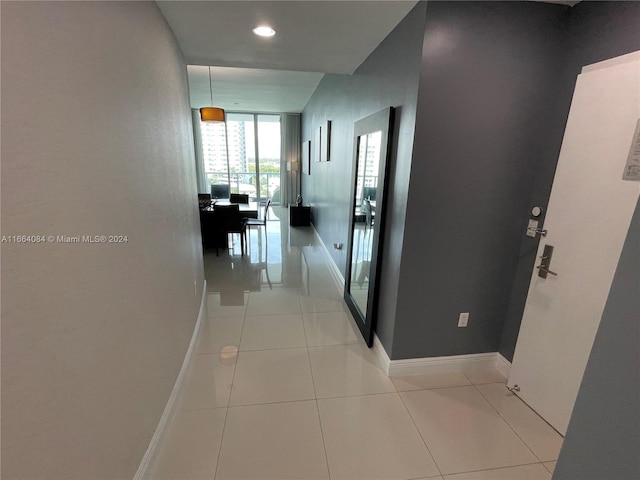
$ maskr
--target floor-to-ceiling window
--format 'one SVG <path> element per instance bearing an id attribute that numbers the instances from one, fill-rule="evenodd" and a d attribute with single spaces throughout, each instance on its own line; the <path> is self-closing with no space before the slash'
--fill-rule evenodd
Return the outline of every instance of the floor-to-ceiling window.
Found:
<path id="1" fill-rule="evenodd" d="M 226 123 L 201 123 L 204 170 L 209 184 L 229 184 L 231 193 L 249 194 L 251 200 L 263 203 L 270 197 L 275 204 L 280 203 L 281 142 L 280 115 L 274 114 L 228 113 Z"/>

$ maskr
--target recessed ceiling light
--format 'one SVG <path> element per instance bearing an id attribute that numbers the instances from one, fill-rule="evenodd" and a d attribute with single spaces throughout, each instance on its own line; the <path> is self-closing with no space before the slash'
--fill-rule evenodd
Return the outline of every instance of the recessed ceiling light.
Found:
<path id="1" fill-rule="evenodd" d="M 270 37 L 275 35 L 275 30 L 268 26 L 259 26 L 255 28 L 254 27 L 253 32 L 254 34 L 260 36 L 266 37 Z"/>

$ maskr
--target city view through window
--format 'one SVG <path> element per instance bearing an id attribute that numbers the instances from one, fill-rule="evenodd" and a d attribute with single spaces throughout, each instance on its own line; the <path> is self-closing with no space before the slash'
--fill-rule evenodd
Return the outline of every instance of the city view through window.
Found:
<path id="1" fill-rule="evenodd" d="M 280 202 L 281 140 L 280 115 L 227 113 L 225 137 L 225 123 L 201 123 L 204 169 L 209 184 L 229 184 L 231 193 L 248 194 L 251 201 L 265 202 L 270 197 L 275 205 Z"/>

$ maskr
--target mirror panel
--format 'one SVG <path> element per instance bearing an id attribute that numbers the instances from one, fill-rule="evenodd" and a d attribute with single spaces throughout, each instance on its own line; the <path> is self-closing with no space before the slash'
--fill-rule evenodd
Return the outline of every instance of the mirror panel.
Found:
<path id="1" fill-rule="evenodd" d="M 357 140 L 359 146 L 356 160 L 355 207 L 352 220 L 353 224 L 351 251 L 351 273 L 350 292 L 356 304 L 366 318 L 373 242 L 373 231 L 375 227 L 376 197 L 381 150 L 381 142 L 382 132 L 379 130 L 375 132 L 359 136 Z"/>
<path id="2" fill-rule="evenodd" d="M 377 266 L 382 252 L 380 240 L 384 224 L 384 192 L 386 187 L 385 173 L 389 155 L 389 137 L 393 110 L 388 108 L 356 122 L 354 126 L 354 164 L 352 172 L 351 216 L 350 221 L 348 262 L 344 297 L 368 345 L 372 346 L 377 304 L 378 279 L 376 274 Z"/>

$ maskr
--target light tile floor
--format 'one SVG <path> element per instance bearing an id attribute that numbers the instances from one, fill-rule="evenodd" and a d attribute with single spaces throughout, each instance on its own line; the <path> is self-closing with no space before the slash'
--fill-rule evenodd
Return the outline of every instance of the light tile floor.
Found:
<path id="1" fill-rule="evenodd" d="M 550 479 L 563 438 L 522 402 L 504 388 L 505 380 L 490 364 L 470 367 L 436 368 L 422 375 L 390 378 L 383 373 L 371 351 L 364 344 L 341 297 L 323 253 L 310 228 L 288 229 L 286 211 L 275 207 L 267 227 L 268 241 L 261 230 L 251 231 L 249 253 L 243 257 L 233 250 L 205 255 L 205 273 L 208 283 L 208 317 L 204 319 L 176 410 L 149 471 L 149 479 L 192 479 L 301 480 L 305 479 L 362 480 L 486 479 L 525 480 Z"/>

